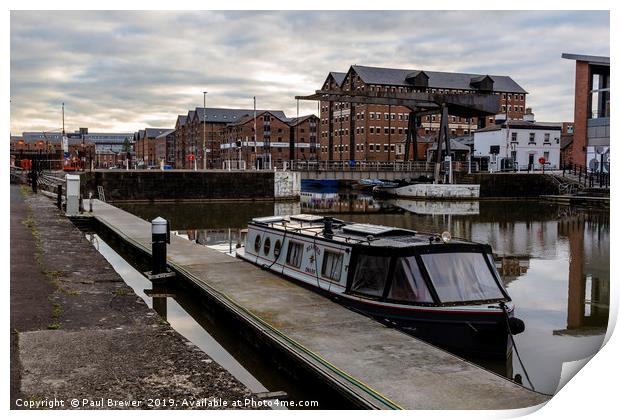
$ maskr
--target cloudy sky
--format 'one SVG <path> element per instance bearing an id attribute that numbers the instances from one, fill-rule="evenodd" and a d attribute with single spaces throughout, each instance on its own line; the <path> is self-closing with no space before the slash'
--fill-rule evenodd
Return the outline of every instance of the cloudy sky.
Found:
<path id="1" fill-rule="evenodd" d="M 67 130 L 88 127 L 92 131 L 133 131 L 146 127 L 173 127 L 177 115 L 203 104 L 203 90 L 208 90 L 207 106 L 251 108 L 254 95 L 261 109 L 282 109 L 290 116 L 296 116 L 295 95 L 311 93 L 320 87 L 329 71 L 345 71 L 353 64 L 387 67 L 509 75 L 529 92 L 527 104 L 533 107 L 538 121 L 570 121 L 573 110 L 574 63 L 560 58 L 562 52 L 609 56 L 609 13 L 580 11 L 514 12 L 441 11 L 379 12 L 65 12 L 12 11 L 11 16 L 11 133 L 16 134 L 30 130 L 55 130 L 61 127 L 61 103 L 65 102 Z M 316 103 L 300 102 L 300 114 L 316 112 Z"/>

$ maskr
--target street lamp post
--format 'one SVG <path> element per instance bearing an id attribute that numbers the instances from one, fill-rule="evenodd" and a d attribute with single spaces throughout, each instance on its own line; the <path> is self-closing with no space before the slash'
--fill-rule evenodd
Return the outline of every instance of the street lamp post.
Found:
<path id="1" fill-rule="evenodd" d="M 207 91 L 204 91 L 203 94 L 203 145 L 202 149 L 203 161 L 203 170 L 206 169 L 206 114 L 206 97 Z"/>

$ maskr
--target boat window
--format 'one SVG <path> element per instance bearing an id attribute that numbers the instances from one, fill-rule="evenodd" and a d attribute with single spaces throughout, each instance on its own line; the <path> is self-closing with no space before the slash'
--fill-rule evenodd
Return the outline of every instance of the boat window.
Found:
<path id="1" fill-rule="evenodd" d="M 259 235 L 257 235 L 255 239 L 254 248 L 255 246 L 255 252 L 258 253 L 260 249 L 261 241 L 261 236 Z"/>
<path id="2" fill-rule="evenodd" d="M 263 249 L 265 255 L 268 255 L 270 250 L 271 246 L 270 238 L 268 237 L 266 238 L 265 239 Z"/>
<path id="3" fill-rule="evenodd" d="M 329 251 L 325 251 L 323 256 L 322 265 L 322 271 L 321 273 L 323 277 L 338 281 L 340 280 L 342 268 L 343 254 Z"/>
<path id="4" fill-rule="evenodd" d="M 351 288 L 352 291 L 373 296 L 382 296 L 385 286 L 388 273 L 390 257 L 371 256 L 365 255 L 360 255 L 356 266 L 354 279 Z"/>
<path id="5" fill-rule="evenodd" d="M 281 249 L 281 241 L 277 239 L 274 245 L 274 255 L 276 258 L 279 257 Z"/>
<path id="6" fill-rule="evenodd" d="M 419 269 L 417 262 L 414 256 L 397 258 L 391 288 L 387 298 L 401 301 L 420 302 L 432 302 L 433 300 L 431 295 Z"/>
<path id="7" fill-rule="evenodd" d="M 422 259 L 426 267 L 439 298 L 443 302 L 452 302 L 497 299 L 504 297 L 492 274 L 482 253 L 438 253 L 436 254 L 423 254 Z"/>
<path id="8" fill-rule="evenodd" d="M 300 267 L 302 258 L 303 250 L 303 246 L 301 243 L 293 242 L 289 242 L 286 262 L 289 266 Z"/>

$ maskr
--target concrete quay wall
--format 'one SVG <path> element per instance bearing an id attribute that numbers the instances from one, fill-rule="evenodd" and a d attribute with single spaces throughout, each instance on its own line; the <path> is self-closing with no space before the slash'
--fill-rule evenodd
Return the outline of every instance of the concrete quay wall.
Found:
<path id="1" fill-rule="evenodd" d="M 201 171 L 181 170 L 169 171 L 147 170 L 99 170 L 92 172 L 87 172 L 81 175 L 81 191 L 83 197 L 88 198 L 91 192 L 96 199 L 99 195 L 98 187 L 102 186 L 106 201 L 117 202 L 168 201 L 267 200 L 290 200 L 299 198 L 301 183 L 299 174 L 287 172 L 253 171 Z"/>
<path id="2" fill-rule="evenodd" d="M 479 185 L 479 194 L 480 198 L 536 198 L 542 195 L 549 195 L 558 194 L 558 183 L 551 175 L 539 173 L 476 173 L 478 174 L 465 175 L 461 177 L 457 177 L 456 182 L 467 184 L 474 184 Z"/>

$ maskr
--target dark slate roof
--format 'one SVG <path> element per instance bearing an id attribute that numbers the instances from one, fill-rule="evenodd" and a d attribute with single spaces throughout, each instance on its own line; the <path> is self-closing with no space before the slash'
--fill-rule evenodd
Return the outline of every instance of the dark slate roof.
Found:
<path id="1" fill-rule="evenodd" d="M 522 120 L 512 120 L 508 122 L 509 128 L 520 129 L 547 130 L 561 130 L 562 128 L 561 124 L 553 123 L 542 123 L 530 122 Z M 506 128 L 506 123 L 492 125 L 476 130 L 476 132 L 484 132 L 497 131 L 503 128 Z"/>
<path id="2" fill-rule="evenodd" d="M 254 110 L 252 109 L 239 109 L 217 108 L 208 108 L 206 110 L 206 123 L 232 123 L 239 122 L 240 119 L 249 115 L 253 118 Z M 267 112 L 284 121 L 286 117 L 283 111 L 277 110 L 256 110 L 257 115 Z M 196 108 L 195 112 L 196 112 L 200 122 L 204 122 L 205 108 Z"/>
<path id="3" fill-rule="evenodd" d="M 470 151 L 470 147 L 458 141 L 457 141 L 453 138 L 450 139 L 450 144 L 451 150 L 455 150 Z M 437 148 L 437 144 L 435 141 L 430 147 L 431 150 L 436 150 Z M 443 144 L 441 148 L 445 148 L 445 144 Z"/>
<path id="4" fill-rule="evenodd" d="M 262 111 L 256 110 L 256 116 L 257 118 L 261 116 L 266 113 L 270 114 L 282 121 L 288 124 L 290 119 L 286 117 L 282 111 Z M 248 114 L 242 115 L 237 120 L 230 123 L 231 126 L 243 124 L 254 119 L 254 114 L 253 110 Z"/>
<path id="5" fill-rule="evenodd" d="M 303 122 L 312 117 L 317 117 L 313 114 L 311 114 L 309 115 L 301 116 L 297 118 L 298 117 L 291 118 L 287 118 L 287 123 L 292 126 L 295 126 Z"/>
<path id="6" fill-rule="evenodd" d="M 401 86 L 411 86 L 405 79 L 410 75 L 421 70 L 384 68 L 353 65 L 352 68 L 365 83 L 370 84 Z M 487 75 L 461 73 L 440 72 L 423 70 L 425 74 L 429 77 L 428 84 L 428 88 L 445 89 L 470 90 L 474 89 L 471 85 L 472 79 L 483 78 Z M 528 93 L 509 76 L 504 76 L 488 75 L 494 80 L 493 92 Z"/>
<path id="7" fill-rule="evenodd" d="M 334 79 L 336 83 L 340 86 L 341 86 L 344 81 L 345 78 L 347 73 L 345 72 L 330 72 L 329 75 L 331 75 Z"/>
<path id="8" fill-rule="evenodd" d="M 175 132 L 175 129 L 170 129 L 165 131 L 156 137 L 157 138 L 164 138 L 168 135 Z"/>
<path id="9" fill-rule="evenodd" d="M 180 124 L 181 125 L 185 125 L 187 120 L 187 116 L 185 115 L 178 115 L 178 117 L 177 119 Z"/>
<path id="10" fill-rule="evenodd" d="M 172 130 L 169 128 L 147 128 L 146 127 L 145 132 L 147 138 L 153 138 L 158 136 L 163 133 Z"/>
<path id="11" fill-rule="evenodd" d="M 592 64 L 605 65 L 610 65 L 610 57 L 602 56 L 597 56 L 577 54 L 563 53 L 562 58 L 571 60 L 580 61 L 584 61 L 588 62 Z"/>
<path id="12" fill-rule="evenodd" d="M 455 140 L 453 141 L 458 142 L 464 145 L 470 145 L 474 144 L 474 140 L 473 135 L 464 135 L 466 136 L 453 137 L 452 140 Z"/>

